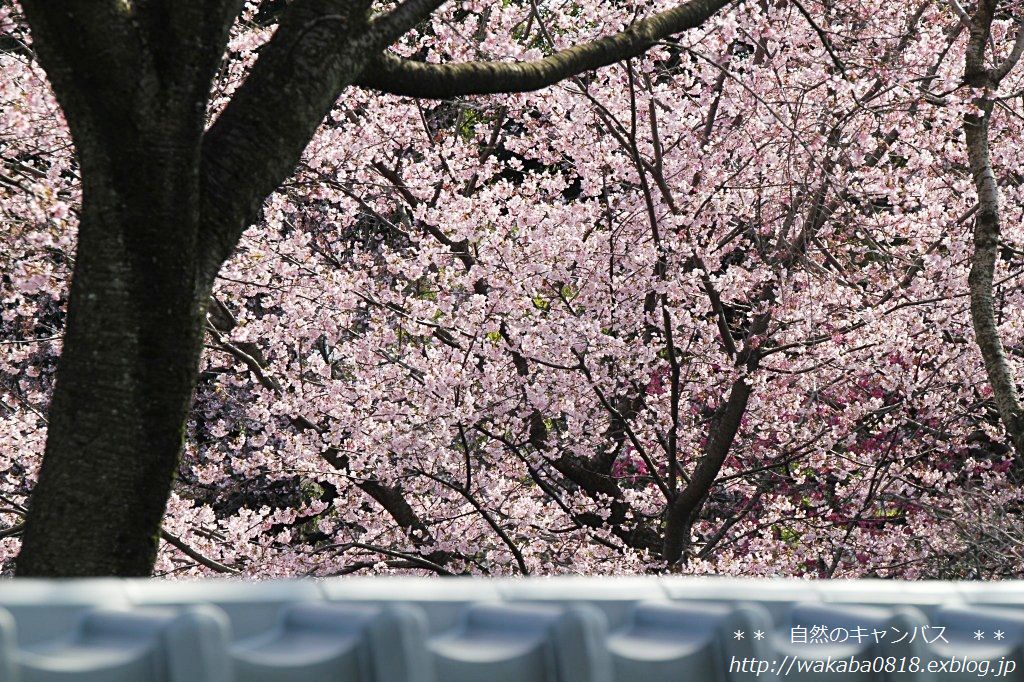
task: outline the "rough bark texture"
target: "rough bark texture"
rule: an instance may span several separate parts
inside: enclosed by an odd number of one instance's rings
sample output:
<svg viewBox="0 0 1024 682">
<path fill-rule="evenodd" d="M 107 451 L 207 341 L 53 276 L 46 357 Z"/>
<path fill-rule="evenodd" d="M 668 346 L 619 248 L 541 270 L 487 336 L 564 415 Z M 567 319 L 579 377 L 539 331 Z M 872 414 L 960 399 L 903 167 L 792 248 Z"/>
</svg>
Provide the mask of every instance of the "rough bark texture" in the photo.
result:
<svg viewBox="0 0 1024 682">
<path fill-rule="evenodd" d="M 255 218 L 264 198 L 292 173 L 305 147 L 345 87 L 353 81 L 368 56 L 354 45 L 350 37 L 366 31 L 368 2 L 349 3 L 336 0 L 311 0 L 291 5 L 266 48 L 241 87 L 204 137 L 202 145 L 202 218 L 200 236 L 202 277 L 211 283 L 222 263 L 229 257 L 245 227 Z"/>
<path fill-rule="evenodd" d="M 117 4 L 96 8 L 73 2 L 67 15 L 54 16 L 31 1 L 24 4 L 35 31 L 36 48 L 67 115 L 82 170 L 83 204 L 65 336 L 51 408 L 44 462 L 33 495 L 18 566 L 19 575 L 64 576 L 108 575 L 148 575 L 155 557 L 161 520 L 175 470 L 199 360 L 205 292 L 197 289 L 195 252 L 198 220 L 198 161 L 206 91 L 220 52 L 199 39 L 188 50 L 182 47 L 173 11 L 155 17 L 152 31 L 133 27 Z M 85 15 L 96 9 L 111 29 L 112 48 L 100 49 L 105 37 Z M 114 66 L 124 70 L 117 76 L 106 71 Z"/>
<path fill-rule="evenodd" d="M 984 95 L 976 101 L 980 113 L 966 114 L 964 128 L 971 171 L 978 197 L 978 208 L 973 235 L 973 251 L 968 282 L 969 286 L 971 316 L 977 343 L 982 355 L 998 412 L 1014 446 L 1018 460 L 1024 459 L 1024 415 L 1013 370 L 1006 356 L 999 333 L 993 293 L 993 284 L 1000 231 L 999 192 L 990 157 L 989 138 L 989 124 L 993 110 L 993 101 Z M 991 24 L 996 11 L 997 0 L 982 0 L 972 19 L 965 69 L 964 81 L 978 88 L 997 88 L 1019 59 L 1024 49 L 1024 28 L 1020 31 L 1010 54 L 1003 62 L 990 69 L 985 67 L 985 50 L 991 35 Z"/>
<path fill-rule="evenodd" d="M 196 194 L 188 188 L 174 153 L 159 158 L 147 158 L 146 171 L 136 171 L 145 181 L 131 185 L 124 177 L 107 179 L 101 171 L 91 171 L 83 213 L 64 344 L 52 403 L 44 463 L 33 496 L 18 567 L 20 575 L 148 575 L 155 557 L 158 531 L 182 442 L 183 428 L 196 376 L 202 336 L 202 309 L 195 290 L 194 241 Z"/>
<path fill-rule="evenodd" d="M 988 123 L 992 110 L 991 100 L 981 105 L 985 115 L 968 115 L 964 124 L 971 168 L 979 200 L 973 236 L 974 248 L 969 276 L 970 310 L 977 343 L 983 357 L 987 374 L 1000 417 L 1014 445 L 1018 458 L 1024 455 L 1024 417 L 1013 371 L 1006 356 L 999 334 L 993 291 L 993 282 L 1000 231 L 998 188 L 989 155 Z"/>
</svg>

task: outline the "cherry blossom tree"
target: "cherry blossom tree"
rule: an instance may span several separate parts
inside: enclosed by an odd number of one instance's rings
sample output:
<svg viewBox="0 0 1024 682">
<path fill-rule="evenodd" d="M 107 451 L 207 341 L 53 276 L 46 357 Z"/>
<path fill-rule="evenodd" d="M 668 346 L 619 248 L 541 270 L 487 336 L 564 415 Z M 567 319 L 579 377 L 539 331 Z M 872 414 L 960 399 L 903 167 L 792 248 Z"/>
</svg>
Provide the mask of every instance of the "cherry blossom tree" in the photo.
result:
<svg viewBox="0 0 1024 682">
<path fill-rule="evenodd" d="M 339 96 L 352 84 L 401 92 L 411 80 L 420 96 L 532 89 L 642 53 L 656 41 L 700 24 L 725 4 L 727 0 L 693 0 L 639 20 L 621 32 L 522 64 L 418 64 L 385 54 L 388 46 L 428 17 L 444 0 L 410 0 L 374 13 L 369 2 L 313 1 L 287 5 L 278 26 L 244 81 L 207 130 L 206 118 L 209 95 L 240 0 L 64 3 L 58 8 L 28 0 L 22 3 L 36 51 L 67 119 L 82 180 L 82 205 L 63 350 L 49 413 L 46 453 L 32 497 L 17 569 L 20 575 L 142 575 L 150 572 L 198 369 L 206 305 L 216 275 L 265 197 L 291 173 L 302 151 Z"/>
<path fill-rule="evenodd" d="M 28 574 L 146 573 L 154 561 L 157 574 L 320 575 L 391 571 L 460 574 L 706 572 L 819 576 L 988 577 L 1019 574 L 1020 466 L 1000 386 L 1010 386 L 1022 345 L 1018 179 L 1012 170 L 1013 146 L 1021 135 L 1017 89 L 1014 9 L 937 3 L 785 1 L 701 7 L 681 24 L 676 10 L 624 2 L 381 7 L 367 26 L 323 3 L 248 3 L 228 33 L 229 11 L 189 69 L 167 69 L 185 54 L 161 27 L 185 26 L 189 2 L 161 17 L 158 2 L 132 5 L 154 23 L 128 30 L 158 78 L 91 83 L 133 93 L 68 104 L 57 65 L 38 27 L 30 40 L 17 9 L 4 15 L 0 134 L 3 269 L 0 559 Z M 63 390 L 68 351 L 86 368 L 97 346 L 133 378 L 182 391 L 117 394 L 117 372 Z M 151 169 L 130 141 L 144 123 L 192 139 Z M 113 310 L 89 299 L 81 273 L 147 283 Z M 974 172 L 981 137 L 992 184 L 1007 197 L 980 250 L 969 232 L 992 222 Z M 160 170 L 179 194 L 113 209 L 89 195 L 161 182 Z M 119 276 L 85 257 L 88 230 L 128 257 Z M 128 156 L 87 162 L 77 137 L 94 134 L 101 144 Z M 978 291 L 994 332 L 974 334 Z M 193 279 L 189 302 L 168 295 L 177 276 Z M 1000 77 L 987 85 L 969 82 L 979 60 Z M 114 33 L 63 35 L 61 51 Z M 198 111 L 153 94 L 203 96 Z M 1001 345 L 1002 368 L 993 375 L 985 337 Z M 978 119 L 979 98 L 999 115 Z M 161 249 L 194 256 L 159 260 Z M 984 62 L 989 42 L 1002 58 Z"/>
</svg>

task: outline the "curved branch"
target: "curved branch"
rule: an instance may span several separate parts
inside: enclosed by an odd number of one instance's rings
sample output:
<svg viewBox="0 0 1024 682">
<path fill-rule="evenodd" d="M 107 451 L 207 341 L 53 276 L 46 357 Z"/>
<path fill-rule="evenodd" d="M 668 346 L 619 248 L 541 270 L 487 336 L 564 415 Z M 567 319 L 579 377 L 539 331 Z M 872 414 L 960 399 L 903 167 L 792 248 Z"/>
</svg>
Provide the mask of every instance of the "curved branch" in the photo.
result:
<svg viewBox="0 0 1024 682">
<path fill-rule="evenodd" d="M 683 4 L 640 21 L 624 31 L 560 51 L 542 59 L 523 62 L 467 62 L 451 64 L 433 64 L 403 59 L 390 54 L 384 54 L 368 64 L 354 84 L 392 94 L 426 98 L 447 98 L 457 96 L 533 91 L 549 86 L 574 75 L 606 66 L 643 54 L 658 41 L 677 33 L 699 26 L 733 0 L 691 0 Z"/>
<path fill-rule="evenodd" d="M 441 576 L 452 576 L 456 575 L 438 564 L 418 555 L 385 548 L 360 542 L 349 542 L 326 546 L 316 551 L 321 552 L 333 549 L 338 549 L 343 553 L 349 549 L 360 549 L 411 562 L 420 568 L 431 570 Z"/>
<path fill-rule="evenodd" d="M 160 536 L 163 540 L 180 551 L 184 554 L 198 563 L 219 573 L 239 574 L 240 571 L 220 563 L 201 554 L 190 547 L 179 538 L 161 528 Z"/>
<path fill-rule="evenodd" d="M 0 539 L 2 539 L 15 536 L 19 534 L 24 530 L 25 524 L 26 523 L 22 522 L 0 530 Z"/>
<path fill-rule="evenodd" d="M 1018 28 L 1014 44 L 1010 54 L 1000 63 L 992 69 L 992 81 L 999 82 L 1011 71 L 1024 55 L 1024 23 L 1021 23 Z"/>
</svg>

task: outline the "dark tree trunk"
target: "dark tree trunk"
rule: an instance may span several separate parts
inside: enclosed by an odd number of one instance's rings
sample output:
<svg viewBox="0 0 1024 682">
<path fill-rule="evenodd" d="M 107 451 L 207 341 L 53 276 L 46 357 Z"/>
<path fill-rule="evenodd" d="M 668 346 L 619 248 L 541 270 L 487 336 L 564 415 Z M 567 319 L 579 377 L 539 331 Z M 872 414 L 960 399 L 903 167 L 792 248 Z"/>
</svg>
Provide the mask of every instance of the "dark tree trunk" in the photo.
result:
<svg viewBox="0 0 1024 682">
<path fill-rule="evenodd" d="M 64 343 L 52 402 L 44 462 L 31 501 L 31 509 L 17 566 L 19 576 L 149 575 L 157 548 L 160 524 L 178 460 L 201 351 L 206 291 L 196 291 L 197 175 L 198 145 L 170 127 L 158 131 L 162 139 L 134 139 L 113 154 L 106 149 L 91 157 L 88 145 L 80 153 L 83 163 L 83 210 Z"/>
<path fill-rule="evenodd" d="M 200 161 L 208 91 L 241 0 L 114 2 L 63 0 L 59 9 L 42 0 L 23 0 L 22 5 L 32 29 L 33 44 L 67 119 L 80 168 L 83 200 L 64 341 L 49 413 L 47 443 L 39 477 L 32 494 L 16 571 L 19 576 L 145 576 L 152 573 L 164 511 L 175 475 L 203 343 L 205 308 L 212 276 L 200 276 Z"/>
<path fill-rule="evenodd" d="M 670 500 L 665 509 L 664 539 L 662 551 L 663 557 L 669 566 L 685 564 L 689 559 L 692 527 L 711 491 L 739 431 L 752 390 L 746 378 L 740 377 L 733 381 L 728 397 L 713 420 L 705 448 L 686 486 Z M 771 312 L 766 312 L 756 316 L 751 325 L 743 347 L 737 357 L 736 364 L 745 368 L 747 374 L 754 371 L 760 366 L 761 352 L 758 345 L 751 342 L 759 339 L 767 332 L 771 319 Z M 765 295 L 766 301 L 774 297 L 774 290 L 770 289 Z"/>
</svg>

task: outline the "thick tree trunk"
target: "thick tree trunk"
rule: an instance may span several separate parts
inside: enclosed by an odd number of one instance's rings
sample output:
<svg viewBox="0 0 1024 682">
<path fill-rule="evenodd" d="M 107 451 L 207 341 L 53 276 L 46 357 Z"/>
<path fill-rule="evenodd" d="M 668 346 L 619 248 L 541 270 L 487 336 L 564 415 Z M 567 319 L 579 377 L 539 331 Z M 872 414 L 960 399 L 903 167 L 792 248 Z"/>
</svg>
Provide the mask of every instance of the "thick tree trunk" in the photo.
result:
<svg viewBox="0 0 1024 682">
<path fill-rule="evenodd" d="M 59 8 L 42 0 L 21 0 L 32 30 L 33 44 L 63 110 L 74 142 L 82 181 L 82 207 L 63 347 L 49 413 L 47 443 L 41 470 L 31 498 L 16 573 L 21 576 L 149 576 L 156 555 L 162 519 L 176 469 L 202 348 L 206 299 L 212 276 L 199 277 L 200 155 L 209 89 L 241 0 L 221 0 L 132 3 L 63 0 Z"/>
<path fill-rule="evenodd" d="M 111 155 L 107 150 L 82 149 L 83 211 L 64 342 L 52 401 L 44 462 L 31 501 L 17 573 L 23 576 L 149 575 L 154 562 L 162 517 L 175 473 L 202 346 L 206 291 L 196 291 L 197 177 L 198 143 L 189 146 L 170 130 L 159 139 L 140 139 Z"/>
</svg>

